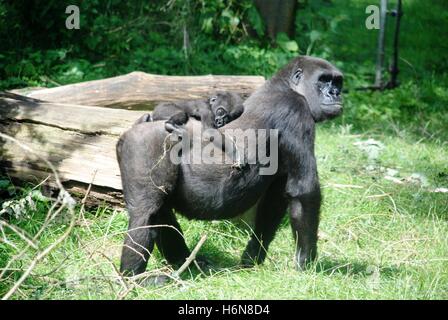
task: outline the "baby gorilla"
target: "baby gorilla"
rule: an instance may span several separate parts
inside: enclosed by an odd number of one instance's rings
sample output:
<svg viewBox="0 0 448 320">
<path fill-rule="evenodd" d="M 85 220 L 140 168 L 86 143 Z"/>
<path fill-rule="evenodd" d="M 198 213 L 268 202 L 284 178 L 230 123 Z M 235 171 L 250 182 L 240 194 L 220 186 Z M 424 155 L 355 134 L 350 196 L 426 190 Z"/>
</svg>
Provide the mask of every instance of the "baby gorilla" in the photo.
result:
<svg viewBox="0 0 448 320">
<path fill-rule="evenodd" d="M 206 125 L 209 127 L 219 128 L 236 119 L 241 116 L 244 110 L 243 101 L 242 97 L 238 94 L 230 92 L 218 92 L 215 96 L 211 97 L 209 101 L 211 112 L 213 114 L 214 122 L 211 126 L 210 122 Z"/>
<path fill-rule="evenodd" d="M 219 128 L 239 117 L 244 112 L 243 99 L 239 94 L 231 92 L 218 92 L 209 99 L 204 99 L 188 101 L 162 103 L 156 106 L 152 114 L 145 114 L 134 123 L 137 124 L 151 121 L 166 120 L 165 127 L 168 132 L 180 132 L 180 127 L 186 124 L 190 117 L 194 118 L 201 121 L 202 125 L 205 129 L 212 128 Z"/>
</svg>

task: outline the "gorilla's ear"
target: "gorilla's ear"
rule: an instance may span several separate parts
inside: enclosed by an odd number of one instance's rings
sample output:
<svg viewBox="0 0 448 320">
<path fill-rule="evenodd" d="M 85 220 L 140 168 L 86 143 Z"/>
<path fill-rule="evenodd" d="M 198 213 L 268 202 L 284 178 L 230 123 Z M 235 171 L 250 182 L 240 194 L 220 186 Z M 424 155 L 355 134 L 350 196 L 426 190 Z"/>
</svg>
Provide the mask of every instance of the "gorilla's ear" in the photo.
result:
<svg viewBox="0 0 448 320">
<path fill-rule="evenodd" d="M 301 68 L 297 68 L 297 69 L 292 76 L 292 81 L 294 85 L 298 85 L 300 80 L 301 79 L 303 74 L 303 70 Z"/>
<path fill-rule="evenodd" d="M 233 119 L 235 119 L 239 117 L 244 111 L 244 107 L 241 103 L 241 105 L 237 105 L 230 113 L 230 117 Z"/>
</svg>

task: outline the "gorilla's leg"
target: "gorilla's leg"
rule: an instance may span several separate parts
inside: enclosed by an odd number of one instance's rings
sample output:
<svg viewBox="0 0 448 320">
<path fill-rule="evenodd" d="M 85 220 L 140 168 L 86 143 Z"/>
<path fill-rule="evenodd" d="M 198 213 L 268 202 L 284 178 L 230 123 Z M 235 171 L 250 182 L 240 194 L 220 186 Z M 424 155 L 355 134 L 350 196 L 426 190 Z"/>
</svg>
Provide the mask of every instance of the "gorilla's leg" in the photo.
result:
<svg viewBox="0 0 448 320">
<path fill-rule="evenodd" d="M 129 226 L 122 252 L 121 263 L 121 271 L 126 275 L 133 275 L 144 272 L 160 228 L 154 226 L 166 212 L 164 205 L 167 198 L 174 188 L 177 179 L 178 167 L 170 161 L 169 155 L 164 152 L 166 133 L 162 123 L 152 123 L 152 126 L 135 126 L 123 135 L 117 144 L 117 156 L 120 168 L 124 195 L 129 216 Z"/>
<path fill-rule="evenodd" d="M 270 186 L 258 204 L 255 221 L 255 230 L 241 258 L 243 266 L 251 266 L 262 263 L 265 259 L 269 245 L 273 239 L 280 223 L 286 212 L 287 206 L 287 200 L 284 195 L 285 180 L 279 179 Z"/>
<path fill-rule="evenodd" d="M 290 218 L 296 244 L 296 262 L 299 268 L 304 269 L 307 265 L 307 264 L 315 259 L 317 254 L 317 245 L 319 217 L 319 213 L 321 198 L 320 190 L 316 188 L 313 192 L 305 194 L 291 200 L 290 207 Z"/>
<path fill-rule="evenodd" d="M 158 216 L 157 224 L 165 226 L 158 227 L 158 231 L 156 241 L 158 249 L 168 262 L 173 265 L 177 265 L 183 263 L 190 253 L 188 248 L 184 240 L 183 234 L 179 224 L 177 221 L 175 216 L 171 209 L 163 209 L 163 214 Z"/>
<path fill-rule="evenodd" d="M 157 226 L 162 217 L 166 212 L 162 206 L 164 199 L 164 195 L 159 191 L 155 190 L 149 183 L 145 185 L 141 185 L 134 180 L 132 188 L 125 190 L 126 199 L 129 216 L 129 224 L 122 251 L 120 272 L 128 276 L 136 275 L 145 271 L 148 260 L 153 250 L 155 241 L 160 233 L 160 227 Z"/>
<path fill-rule="evenodd" d="M 126 235 L 122 252 L 120 271 L 128 276 L 136 275 L 145 271 L 148 260 L 153 250 L 158 229 L 150 227 L 154 218 L 154 214 L 146 213 L 139 214 L 135 212 L 129 212 L 130 215 L 128 231 Z"/>
</svg>

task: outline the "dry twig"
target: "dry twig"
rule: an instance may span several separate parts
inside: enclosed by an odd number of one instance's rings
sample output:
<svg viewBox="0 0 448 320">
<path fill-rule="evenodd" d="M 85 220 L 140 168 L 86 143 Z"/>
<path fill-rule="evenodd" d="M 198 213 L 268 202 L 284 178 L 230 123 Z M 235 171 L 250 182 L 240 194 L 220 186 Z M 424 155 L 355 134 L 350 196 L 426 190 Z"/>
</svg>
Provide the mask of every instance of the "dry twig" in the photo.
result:
<svg viewBox="0 0 448 320">
<path fill-rule="evenodd" d="M 0 280 L 7 272 L 12 270 L 11 265 L 16 261 L 22 258 L 25 254 L 31 248 L 37 249 L 37 241 L 39 237 L 44 231 L 48 225 L 62 210 L 67 209 L 71 217 L 70 225 L 63 234 L 54 242 L 44 250 L 39 253 L 31 262 L 28 267 L 21 276 L 7 292 L 2 298 L 2 300 L 7 300 L 16 292 L 20 292 L 19 288 L 31 273 L 37 264 L 42 260 L 54 249 L 68 237 L 74 227 L 76 220 L 76 216 L 74 212 L 74 207 L 76 203 L 64 188 L 54 167 L 49 161 L 38 154 L 33 150 L 20 142 L 14 138 L 0 132 L 0 138 L 15 144 L 25 151 L 34 155 L 46 164 L 51 170 L 54 176 L 55 182 L 59 190 L 59 194 L 55 202 L 50 208 L 47 213 L 44 223 L 34 236 L 33 239 L 24 238 L 25 233 L 18 229 L 17 227 L 9 225 L 6 222 L 2 221 L 2 225 L 6 225 L 16 234 L 21 238 L 24 239 L 27 244 L 23 250 L 17 255 L 12 258 L 2 270 L 0 274 Z"/>
<path fill-rule="evenodd" d="M 198 252 L 207 238 L 207 236 L 205 235 L 203 235 L 193 250 L 190 255 L 178 270 L 173 273 L 172 275 L 174 278 L 178 278 L 188 267 L 195 259 Z"/>
</svg>

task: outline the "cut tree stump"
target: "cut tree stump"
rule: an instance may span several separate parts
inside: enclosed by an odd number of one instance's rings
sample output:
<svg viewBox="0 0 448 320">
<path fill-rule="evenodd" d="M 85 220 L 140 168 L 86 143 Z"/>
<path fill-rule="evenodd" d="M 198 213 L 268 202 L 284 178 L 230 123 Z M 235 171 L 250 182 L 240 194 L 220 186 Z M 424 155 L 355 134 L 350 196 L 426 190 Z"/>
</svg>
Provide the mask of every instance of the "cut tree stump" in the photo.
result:
<svg viewBox="0 0 448 320">
<path fill-rule="evenodd" d="M 52 163 L 57 170 L 61 180 L 69 192 L 82 197 L 95 174 L 89 199 L 89 204 L 98 204 L 105 201 L 114 206 L 123 206 L 121 179 L 115 152 L 115 145 L 120 134 L 132 126 L 135 120 L 148 111 L 133 111 L 114 108 L 105 108 L 100 106 L 117 106 L 125 108 L 138 105 L 150 106 L 160 101 L 172 101 L 205 97 L 217 90 L 229 90 L 248 95 L 264 82 L 263 77 L 239 76 L 224 76 L 180 77 L 148 75 L 140 72 L 135 72 L 128 75 L 48 89 L 30 90 L 15 90 L 26 95 L 20 95 L 0 92 L 0 131 L 15 138 Z M 37 184 L 47 178 L 51 172 L 41 160 L 34 156 L 25 152 L 18 145 L 0 140 L 0 169 L 14 179 L 22 182 L 27 181 Z M 51 187 L 51 178 L 47 182 Z"/>
</svg>

